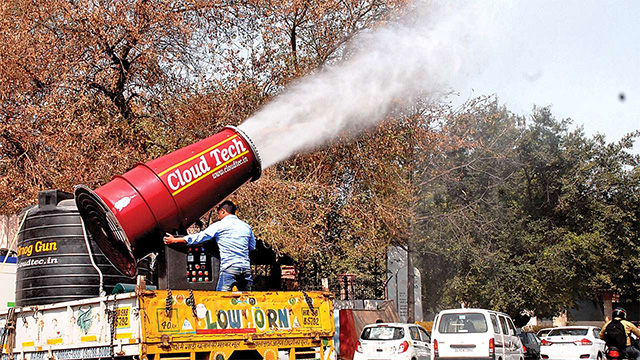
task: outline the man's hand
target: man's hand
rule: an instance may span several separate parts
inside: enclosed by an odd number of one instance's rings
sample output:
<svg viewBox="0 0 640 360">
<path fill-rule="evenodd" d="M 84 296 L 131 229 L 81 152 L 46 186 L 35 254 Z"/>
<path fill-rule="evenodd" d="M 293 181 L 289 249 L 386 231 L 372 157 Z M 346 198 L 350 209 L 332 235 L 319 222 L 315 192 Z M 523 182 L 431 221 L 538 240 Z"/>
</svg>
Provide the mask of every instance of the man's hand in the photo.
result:
<svg viewBox="0 0 640 360">
<path fill-rule="evenodd" d="M 175 244 L 186 244 L 186 239 L 182 237 L 174 237 L 174 236 L 170 234 L 166 234 L 166 235 L 163 239 L 164 243 L 168 245 Z"/>
</svg>

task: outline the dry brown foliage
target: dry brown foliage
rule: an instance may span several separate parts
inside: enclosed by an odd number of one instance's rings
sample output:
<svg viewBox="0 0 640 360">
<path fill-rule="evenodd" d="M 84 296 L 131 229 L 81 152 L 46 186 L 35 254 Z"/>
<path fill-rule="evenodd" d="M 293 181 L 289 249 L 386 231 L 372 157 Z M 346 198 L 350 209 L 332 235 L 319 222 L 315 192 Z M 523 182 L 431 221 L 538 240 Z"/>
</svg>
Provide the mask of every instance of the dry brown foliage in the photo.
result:
<svg viewBox="0 0 640 360">
<path fill-rule="evenodd" d="M 155 112 L 161 112 L 164 95 L 183 84 L 174 67 L 187 66 L 196 59 L 190 55 L 193 37 L 200 25 L 193 21 L 202 10 L 216 13 L 218 4 L 210 1 L 188 2 L 126 1 L 37 1 L 11 0 L 0 3 L 0 120 L 1 178 L 3 212 L 14 212 L 34 199 L 37 191 L 48 188 L 68 189 L 75 183 L 83 182 L 93 185 L 105 181 L 111 175 L 125 170 L 137 161 L 146 160 L 155 141 L 150 130 L 166 119 Z"/>
<path fill-rule="evenodd" d="M 84 183 L 95 188 L 137 163 L 152 159 L 215 133 L 224 125 L 237 125 L 293 80 L 346 55 L 345 43 L 362 30 L 382 24 L 397 13 L 407 0 L 288 0 L 250 0 L 229 2 L 221 0 L 153 1 L 147 0 L 42 0 L 7 0 L 0 2 L 0 202 L 0 213 L 11 214 L 36 201 L 38 191 L 51 188 L 70 190 L 74 184 Z M 294 158 L 266 171 L 260 180 L 236 193 L 243 215 L 267 243 L 301 261 L 316 261 L 316 269 L 331 273 L 351 271 L 366 273 L 372 267 L 384 266 L 385 247 L 392 242 L 401 243 L 411 234 L 412 206 L 422 194 L 412 181 L 421 159 L 451 142 L 435 124 L 442 121 L 438 110 L 424 105 L 421 111 L 398 116 L 356 138 L 338 139 L 324 150 Z"/>
<path fill-rule="evenodd" d="M 260 180 L 240 189 L 235 200 L 239 202 L 242 217 L 249 219 L 258 235 L 277 249 L 303 262 L 310 271 L 300 271 L 301 277 L 310 277 L 308 286 L 318 285 L 321 277 L 329 277 L 345 272 L 355 273 L 360 281 L 369 283 L 372 296 L 381 295 L 385 275 L 380 269 L 384 269 L 388 245 L 404 245 L 410 236 L 414 236 L 411 224 L 415 221 L 413 208 L 425 194 L 414 179 L 421 171 L 426 157 L 456 146 L 457 141 L 443 135 L 441 112 L 431 107 L 408 115 L 392 118 L 356 138 L 338 139 L 324 150 L 306 155 L 300 155 L 267 171 Z"/>
</svg>

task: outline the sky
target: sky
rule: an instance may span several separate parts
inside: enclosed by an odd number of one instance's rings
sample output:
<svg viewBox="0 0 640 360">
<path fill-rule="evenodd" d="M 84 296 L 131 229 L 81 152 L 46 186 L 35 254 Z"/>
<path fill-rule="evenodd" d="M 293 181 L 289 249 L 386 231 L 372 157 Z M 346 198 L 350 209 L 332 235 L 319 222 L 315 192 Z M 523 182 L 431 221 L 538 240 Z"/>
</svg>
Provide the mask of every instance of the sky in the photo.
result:
<svg viewBox="0 0 640 360">
<path fill-rule="evenodd" d="M 467 79 L 453 87 L 459 94 L 458 102 L 480 95 L 496 94 L 503 105 L 516 114 L 529 115 L 534 105 L 551 106 L 552 112 L 557 118 L 571 118 L 575 125 L 582 125 L 587 135 L 604 134 L 609 142 L 617 141 L 626 133 L 640 129 L 640 1 L 545 0 L 517 1 L 489 1 L 501 34 L 495 38 L 495 43 L 487 46 L 487 53 L 482 55 L 483 61 L 467 74 Z M 633 152 L 640 153 L 640 144 L 636 143 Z"/>
<path fill-rule="evenodd" d="M 538 0 L 415 0 L 413 10 L 399 21 L 359 35 L 349 45 L 355 51 L 342 61 L 328 66 L 289 85 L 287 89 L 240 125 L 260 150 L 265 168 L 286 159 L 296 152 L 310 151 L 325 144 L 340 133 L 360 131 L 382 120 L 399 98 L 411 103 L 419 94 L 431 94 L 436 98 L 451 89 L 460 94 L 452 100 L 454 105 L 479 96 L 495 94 L 510 111 L 520 115 L 530 115 L 534 106 L 550 106 L 557 119 L 571 118 L 576 127 L 583 126 L 586 135 L 604 134 L 608 142 L 619 141 L 624 134 L 640 129 L 640 53 L 636 44 L 640 17 L 640 1 Z M 640 154 L 640 144 L 636 144 L 632 152 Z"/>
</svg>

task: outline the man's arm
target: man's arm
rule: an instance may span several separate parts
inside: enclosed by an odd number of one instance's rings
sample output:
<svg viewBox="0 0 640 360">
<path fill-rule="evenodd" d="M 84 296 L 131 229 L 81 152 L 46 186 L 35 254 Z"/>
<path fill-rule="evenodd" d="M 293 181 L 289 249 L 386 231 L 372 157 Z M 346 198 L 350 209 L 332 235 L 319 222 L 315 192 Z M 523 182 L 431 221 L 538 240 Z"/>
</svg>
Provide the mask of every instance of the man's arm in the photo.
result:
<svg viewBox="0 0 640 360">
<path fill-rule="evenodd" d="M 600 339 L 605 339 L 604 335 L 606 330 L 607 325 L 611 322 L 609 321 L 607 321 L 601 329 L 600 334 Z"/>
<path fill-rule="evenodd" d="M 220 221 L 215 222 L 202 231 L 194 234 L 188 235 L 184 237 L 188 245 L 194 245 L 203 243 L 208 241 L 214 238 L 220 230 Z"/>
<path fill-rule="evenodd" d="M 163 239 L 164 243 L 168 245 L 175 244 L 186 244 L 187 240 L 183 237 L 174 237 L 174 236 L 170 234 L 166 234 L 166 235 Z"/>
<path fill-rule="evenodd" d="M 633 332 L 639 339 L 640 337 L 640 331 L 633 323 L 629 322 L 631 332 Z"/>
<path fill-rule="evenodd" d="M 171 234 L 167 234 L 163 239 L 165 244 L 169 245 L 172 244 L 186 244 L 190 245 L 199 244 L 207 241 L 215 237 L 215 236 L 219 230 L 218 223 L 216 222 L 205 229 L 205 230 L 195 234 L 188 235 L 181 237 L 175 237 Z"/>
</svg>

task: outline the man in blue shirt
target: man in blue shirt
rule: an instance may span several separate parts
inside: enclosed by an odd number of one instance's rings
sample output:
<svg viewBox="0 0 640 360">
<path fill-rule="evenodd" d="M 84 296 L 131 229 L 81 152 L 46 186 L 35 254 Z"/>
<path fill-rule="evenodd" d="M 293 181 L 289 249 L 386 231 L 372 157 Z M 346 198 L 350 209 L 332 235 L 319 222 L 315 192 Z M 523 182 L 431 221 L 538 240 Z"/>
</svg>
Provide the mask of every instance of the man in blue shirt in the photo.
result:
<svg viewBox="0 0 640 360">
<path fill-rule="evenodd" d="M 236 206 L 232 201 L 226 200 L 219 205 L 217 210 L 219 220 L 200 232 L 182 237 L 175 237 L 169 234 L 164 237 L 164 244 L 178 244 L 197 245 L 213 239 L 217 241 L 220 252 L 220 272 L 216 291 L 231 291 L 235 284 L 239 290 L 252 290 L 253 283 L 250 266 L 249 251 L 255 249 L 256 242 L 251 227 L 236 216 Z"/>
</svg>

